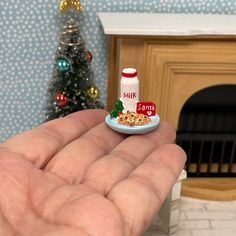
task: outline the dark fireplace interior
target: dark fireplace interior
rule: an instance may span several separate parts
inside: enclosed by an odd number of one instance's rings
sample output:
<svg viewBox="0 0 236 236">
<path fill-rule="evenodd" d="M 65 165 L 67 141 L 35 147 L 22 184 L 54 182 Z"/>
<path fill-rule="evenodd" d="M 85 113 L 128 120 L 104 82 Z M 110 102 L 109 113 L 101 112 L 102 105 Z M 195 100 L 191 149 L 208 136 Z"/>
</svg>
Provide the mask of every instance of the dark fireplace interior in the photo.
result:
<svg viewBox="0 0 236 236">
<path fill-rule="evenodd" d="M 181 112 L 177 134 L 177 142 L 185 151 L 187 155 L 186 169 L 189 177 L 236 177 L 236 85 L 221 85 L 219 86 L 215 86 L 204 89 L 191 96 L 184 106 Z"/>
</svg>

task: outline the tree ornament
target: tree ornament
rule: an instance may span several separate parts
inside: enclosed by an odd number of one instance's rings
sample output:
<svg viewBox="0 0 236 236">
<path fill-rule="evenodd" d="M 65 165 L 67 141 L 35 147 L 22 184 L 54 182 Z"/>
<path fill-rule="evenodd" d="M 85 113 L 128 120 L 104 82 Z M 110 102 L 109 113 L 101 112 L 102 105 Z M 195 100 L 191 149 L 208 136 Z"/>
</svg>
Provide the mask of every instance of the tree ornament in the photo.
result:
<svg viewBox="0 0 236 236">
<path fill-rule="evenodd" d="M 81 0 L 60 0 L 60 10 L 62 13 L 71 9 L 73 9 L 79 12 L 81 12 L 83 9 L 82 5 L 80 1 Z"/>
<path fill-rule="evenodd" d="M 55 98 L 56 104 L 61 107 L 65 107 L 63 106 L 67 105 L 68 101 L 68 97 L 64 94 L 60 92 L 58 92 L 57 94 L 56 92 Z"/>
<path fill-rule="evenodd" d="M 70 70 L 71 69 L 71 65 L 70 61 L 65 58 L 58 58 L 56 64 L 57 62 L 57 67 L 58 71 L 62 72 L 66 72 Z"/>
<path fill-rule="evenodd" d="M 88 49 L 87 52 L 86 51 L 88 61 L 91 62 L 93 58 L 93 55 L 92 54 Z"/>
<path fill-rule="evenodd" d="M 89 97 L 95 100 L 97 97 L 98 99 L 99 93 L 99 92 L 98 88 L 94 85 L 90 87 L 87 91 L 88 95 L 89 95 Z"/>
</svg>

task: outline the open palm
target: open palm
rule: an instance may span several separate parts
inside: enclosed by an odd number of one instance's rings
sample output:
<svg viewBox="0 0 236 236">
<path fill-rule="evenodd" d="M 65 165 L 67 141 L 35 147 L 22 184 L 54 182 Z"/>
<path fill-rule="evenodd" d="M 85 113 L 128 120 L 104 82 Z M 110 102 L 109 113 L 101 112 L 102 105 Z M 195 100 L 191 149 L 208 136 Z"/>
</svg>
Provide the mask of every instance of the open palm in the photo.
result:
<svg viewBox="0 0 236 236">
<path fill-rule="evenodd" d="M 7 236 L 62 236 L 80 235 L 87 236 L 129 236 L 141 235 L 150 224 L 153 217 L 159 209 L 179 175 L 184 164 L 185 154 L 178 146 L 171 144 L 175 138 L 175 134 L 173 130 L 167 123 L 163 122 L 156 131 L 145 135 L 125 136 L 111 131 L 103 122 L 106 112 L 101 110 L 90 110 L 76 113 L 44 124 L 30 131 L 18 135 L 0 145 L 0 235 Z"/>
</svg>

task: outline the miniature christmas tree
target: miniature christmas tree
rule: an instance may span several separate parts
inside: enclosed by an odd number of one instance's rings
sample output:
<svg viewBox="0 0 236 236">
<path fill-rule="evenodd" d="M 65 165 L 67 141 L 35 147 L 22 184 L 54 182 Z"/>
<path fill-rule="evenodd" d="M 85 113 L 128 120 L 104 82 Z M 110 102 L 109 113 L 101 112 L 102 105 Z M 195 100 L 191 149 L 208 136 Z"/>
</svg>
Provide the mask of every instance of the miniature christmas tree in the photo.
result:
<svg viewBox="0 0 236 236">
<path fill-rule="evenodd" d="M 86 49 L 85 43 L 81 35 L 80 30 L 79 23 L 72 19 L 64 26 L 64 30 L 61 36 L 60 43 L 56 55 L 52 81 L 50 82 L 48 90 L 48 96 L 45 120 L 46 121 L 65 116 L 71 113 L 81 110 L 97 108 L 104 108 L 99 98 L 99 92 L 97 86 L 93 83 L 94 75 L 91 66 L 92 56 L 91 52 Z"/>
</svg>

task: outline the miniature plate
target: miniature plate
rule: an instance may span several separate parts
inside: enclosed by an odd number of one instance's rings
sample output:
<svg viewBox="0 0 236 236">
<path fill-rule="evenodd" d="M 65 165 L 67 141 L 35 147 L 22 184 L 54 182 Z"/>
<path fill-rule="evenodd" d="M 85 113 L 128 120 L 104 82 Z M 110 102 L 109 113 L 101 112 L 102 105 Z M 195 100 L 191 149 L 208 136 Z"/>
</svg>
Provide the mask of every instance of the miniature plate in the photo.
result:
<svg viewBox="0 0 236 236">
<path fill-rule="evenodd" d="M 108 116 L 107 114 L 105 121 L 108 126 L 112 129 L 120 133 L 129 134 L 144 134 L 152 131 L 156 129 L 158 126 L 160 122 L 160 117 L 156 114 L 155 116 L 151 116 L 151 123 L 140 126 L 130 126 L 122 125 L 118 124 L 117 119 L 115 118 L 111 118 L 110 113 Z"/>
</svg>

